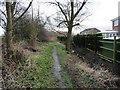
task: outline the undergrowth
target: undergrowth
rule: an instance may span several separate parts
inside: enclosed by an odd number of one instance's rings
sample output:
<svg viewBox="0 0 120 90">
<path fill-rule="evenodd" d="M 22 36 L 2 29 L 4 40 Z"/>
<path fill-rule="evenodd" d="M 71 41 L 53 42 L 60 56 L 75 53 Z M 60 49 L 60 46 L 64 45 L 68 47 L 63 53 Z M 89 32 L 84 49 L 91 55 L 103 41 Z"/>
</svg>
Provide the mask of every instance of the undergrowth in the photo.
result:
<svg viewBox="0 0 120 90">
<path fill-rule="evenodd" d="M 31 65 L 33 66 L 29 66 L 29 65 L 24 67 L 21 71 L 22 79 L 20 79 L 20 76 L 17 80 L 17 84 L 18 82 L 19 86 L 29 88 L 50 88 L 55 87 L 55 80 L 52 73 L 53 59 L 51 54 L 52 52 L 53 47 L 52 44 L 42 43 L 41 44 L 39 47 L 40 52 L 39 52 L 35 54 L 31 53 L 30 55 L 30 59 L 31 61 L 29 61 L 33 63 Z M 31 59 L 32 57 L 32 60 Z"/>
</svg>

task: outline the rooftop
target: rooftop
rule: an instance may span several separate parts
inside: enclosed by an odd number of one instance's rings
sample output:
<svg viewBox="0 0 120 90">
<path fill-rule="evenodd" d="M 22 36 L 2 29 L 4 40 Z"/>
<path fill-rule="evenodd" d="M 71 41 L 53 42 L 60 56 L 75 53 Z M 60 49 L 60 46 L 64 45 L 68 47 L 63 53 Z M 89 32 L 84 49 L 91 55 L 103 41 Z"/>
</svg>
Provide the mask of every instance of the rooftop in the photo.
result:
<svg viewBox="0 0 120 90">
<path fill-rule="evenodd" d="M 101 31 L 96 28 L 88 28 L 83 31 L 95 30 L 99 31 L 99 32 Z"/>
<path fill-rule="evenodd" d="M 97 33 L 118 33 L 118 31 L 111 30 L 108 30 L 99 32 Z"/>
<path fill-rule="evenodd" d="M 112 21 L 114 21 L 118 19 L 120 20 L 120 16 L 117 17 L 111 20 Z"/>
</svg>

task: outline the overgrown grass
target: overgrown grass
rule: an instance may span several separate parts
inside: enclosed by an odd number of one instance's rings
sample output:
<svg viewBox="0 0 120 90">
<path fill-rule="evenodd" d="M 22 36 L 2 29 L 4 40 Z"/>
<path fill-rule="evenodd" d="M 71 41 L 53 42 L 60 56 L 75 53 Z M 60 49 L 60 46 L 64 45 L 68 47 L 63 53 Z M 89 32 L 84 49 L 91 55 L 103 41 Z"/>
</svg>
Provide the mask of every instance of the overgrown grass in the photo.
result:
<svg viewBox="0 0 120 90">
<path fill-rule="evenodd" d="M 62 76 L 66 87 L 71 88 L 72 88 L 72 84 L 70 80 L 70 78 L 67 73 L 68 72 L 64 70 L 65 64 L 65 60 L 68 56 L 69 58 L 69 54 L 67 54 L 64 48 L 64 45 L 61 44 L 57 42 L 53 42 L 55 43 L 42 43 L 40 44 L 39 49 L 40 52 L 36 54 L 35 53 L 31 53 L 30 55 L 30 59 L 32 59 L 32 61 L 31 66 L 27 67 L 25 66 L 21 71 L 21 75 L 22 73 L 21 77 L 18 78 L 16 82 L 16 83 L 19 87 L 22 86 L 20 87 L 36 88 L 55 88 L 57 87 L 56 83 L 57 83 L 55 78 L 53 74 L 53 59 L 52 55 L 53 51 L 53 47 L 56 46 L 57 48 L 58 56 L 61 66 L 62 69 L 61 74 Z"/>
<path fill-rule="evenodd" d="M 56 87 L 54 86 L 55 84 L 55 83 L 53 75 L 50 73 L 53 71 L 51 71 L 53 67 L 53 60 L 52 56 L 53 46 L 52 44 L 47 44 L 49 45 L 44 46 L 46 45 L 43 46 L 42 51 L 43 51 L 39 57 L 36 62 L 37 66 L 36 68 L 39 69 L 39 75 L 42 75 L 38 77 L 40 77 L 38 80 L 40 81 L 36 82 L 37 84 L 33 86 L 37 87 L 35 86 L 48 87 Z"/>
<path fill-rule="evenodd" d="M 68 54 L 66 50 L 65 51 L 65 46 L 58 43 L 56 46 L 57 48 L 59 60 L 62 67 L 62 75 L 64 79 L 64 81 L 67 87 L 73 88 L 73 86 L 71 82 L 70 77 L 65 70 L 66 63 L 69 62 L 70 57 L 72 61 L 73 59 L 73 61 L 77 59 L 78 59 L 74 54 L 70 53 Z M 96 84 L 96 80 L 93 79 L 93 77 L 90 77 L 92 76 L 88 73 L 84 71 L 79 68 L 79 71 L 78 72 L 81 78 L 80 79 L 81 83 L 80 81 L 81 85 L 83 84 L 84 85 L 88 85 L 90 87 L 96 87 L 93 85 L 95 85 L 99 86 Z M 73 69 L 74 67 L 77 71 L 78 68 L 74 65 Z"/>
<path fill-rule="evenodd" d="M 36 88 L 51 88 L 56 87 L 55 85 L 55 81 L 54 77 L 52 73 L 53 63 L 52 53 L 53 49 L 53 44 L 42 43 L 40 46 L 40 51 L 39 55 L 35 55 L 33 54 L 32 56 L 32 53 L 30 57 L 34 58 L 34 63 L 32 63 L 32 67 L 30 68 L 23 68 L 22 72 L 21 70 L 22 77 L 24 77 L 24 80 L 22 79 L 17 80 L 17 83 L 22 84 L 22 88 L 24 85 L 25 87 Z"/>
<path fill-rule="evenodd" d="M 67 88 L 73 88 L 73 86 L 71 82 L 70 78 L 66 70 L 65 69 L 65 60 L 69 58 L 68 57 L 71 55 L 69 53 L 68 55 L 65 49 L 65 46 L 59 43 L 56 43 L 57 50 L 60 64 L 61 64 L 62 72 L 61 74 L 64 80 L 64 82 Z"/>
<path fill-rule="evenodd" d="M 88 85 L 86 86 L 90 88 L 95 87 L 99 87 L 99 85 L 98 85 L 96 80 L 88 73 L 84 71 L 79 69 L 79 73 L 81 74 L 79 74 L 81 78 L 81 83 L 84 85 Z"/>
</svg>

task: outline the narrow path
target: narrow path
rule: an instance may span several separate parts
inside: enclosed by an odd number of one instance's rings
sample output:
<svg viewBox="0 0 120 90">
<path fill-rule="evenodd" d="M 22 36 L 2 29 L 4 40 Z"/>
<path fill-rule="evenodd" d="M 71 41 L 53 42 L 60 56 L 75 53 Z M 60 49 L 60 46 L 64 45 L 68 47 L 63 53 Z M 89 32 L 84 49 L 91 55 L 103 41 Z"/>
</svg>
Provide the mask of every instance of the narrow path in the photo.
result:
<svg viewBox="0 0 120 90">
<path fill-rule="evenodd" d="M 0 90 L 2 90 L 2 79 L 3 81 L 2 76 L 2 37 L 0 37 Z"/>
<path fill-rule="evenodd" d="M 61 71 L 61 66 L 60 66 L 58 57 L 56 47 L 54 47 L 53 52 L 52 56 L 53 54 L 54 63 L 54 75 L 57 81 L 56 86 L 57 84 L 58 88 L 65 88 L 64 82 L 62 78 L 60 73 Z"/>
</svg>

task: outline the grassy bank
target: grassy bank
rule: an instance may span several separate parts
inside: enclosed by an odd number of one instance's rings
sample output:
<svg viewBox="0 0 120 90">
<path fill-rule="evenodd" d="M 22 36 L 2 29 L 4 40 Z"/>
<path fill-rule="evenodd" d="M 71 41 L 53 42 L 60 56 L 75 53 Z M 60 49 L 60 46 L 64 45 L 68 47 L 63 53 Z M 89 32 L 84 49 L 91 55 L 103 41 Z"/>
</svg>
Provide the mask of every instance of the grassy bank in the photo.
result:
<svg viewBox="0 0 120 90">
<path fill-rule="evenodd" d="M 55 81 L 54 77 L 52 73 L 53 60 L 52 55 L 53 48 L 53 44 L 41 43 L 38 47 L 38 52 L 34 53 L 28 52 L 29 56 L 28 61 L 27 59 L 27 64 L 29 65 L 24 66 L 22 70 L 21 71 L 21 76 L 17 78 L 17 82 L 16 80 L 17 84 L 15 85 L 19 85 L 20 88 L 20 86 L 23 87 L 38 88 L 47 88 L 45 87 L 49 88 L 56 87 L 55 85 Z"/>
<path fill-rule="evenodd" d="M 27 52 L 26 54 L 28 54 L 28 59 L 26 64 L 21 71 L 21 75 L 18 77 L 17 76 L 16 85 L 18 87 L 23 87 L 27 88 L 25 87 L 32 88 L 55 88 L 57 87 L 56 83 L 57 83 L 55 78 L 53 74 L 53 59 L 52 55 L 53 51 L 53 47 L 55 46 L 57 47 L 58 57 L 60 61 L 61 67 L 62 69 L 61 74 L 65 83 L 65 86 L 70 88 L 71 86 L 72 88 L 72 85 L 69 77 L 66 71 L 64 70 L 65 64 L 64 65 L 65 58 L 69 56 L 64 49 L 64 46 L 57 42 L 53 42 L 55 43 L 40 43 L 38 47 L 37 45 L 38 50 L 39 51 L 35 53 L 31 52 Z"/>
<path fill-rule="evenodd" d="M 52 54 L 53 52 L 53 48 L 56 47 L 59 61 L 61 66 L 61 70 L 60 73 L 62 77 L 62 81 L 63 80 L 66 87 L 67 88 L 88 88 L 107 87 L 107 85 L 104 85 L 104 81 L 107 80 L 107 76 L 110 78 L 112 76 L 106 71 L 97 71 L 92 68 L 89 67 L 89 64 L 86 63 L 81 60 L 75 54 L 69 53 L 65 50 L 65 46 L 61 44 L 58 42 L 55 42 L 51 43 L 39 43 L 36 48 L 38 49 L 37 52 L 32 52 L 28 50 L 25 50 L 25 55 L 28 57 L 24 66 L 20 66 L 23 68 L 20 68 L 20 73 L 18 70 L 17 77 L 15 77 L 15 81 L 12 79 L 14 82 L 15 83 L 11 83 L 16 89 L 16 87 L 19 88 L 55 88 L 59 87 L 57 86 L 59 81 L 57 80 L 56 79 L 54 75 L 54 62 Z M 106 77 L 106 79 L 104 78 L 103 77 L 103 76 Z M 108 75 L 106 74 L 108 73 Z"/>
</svg>

